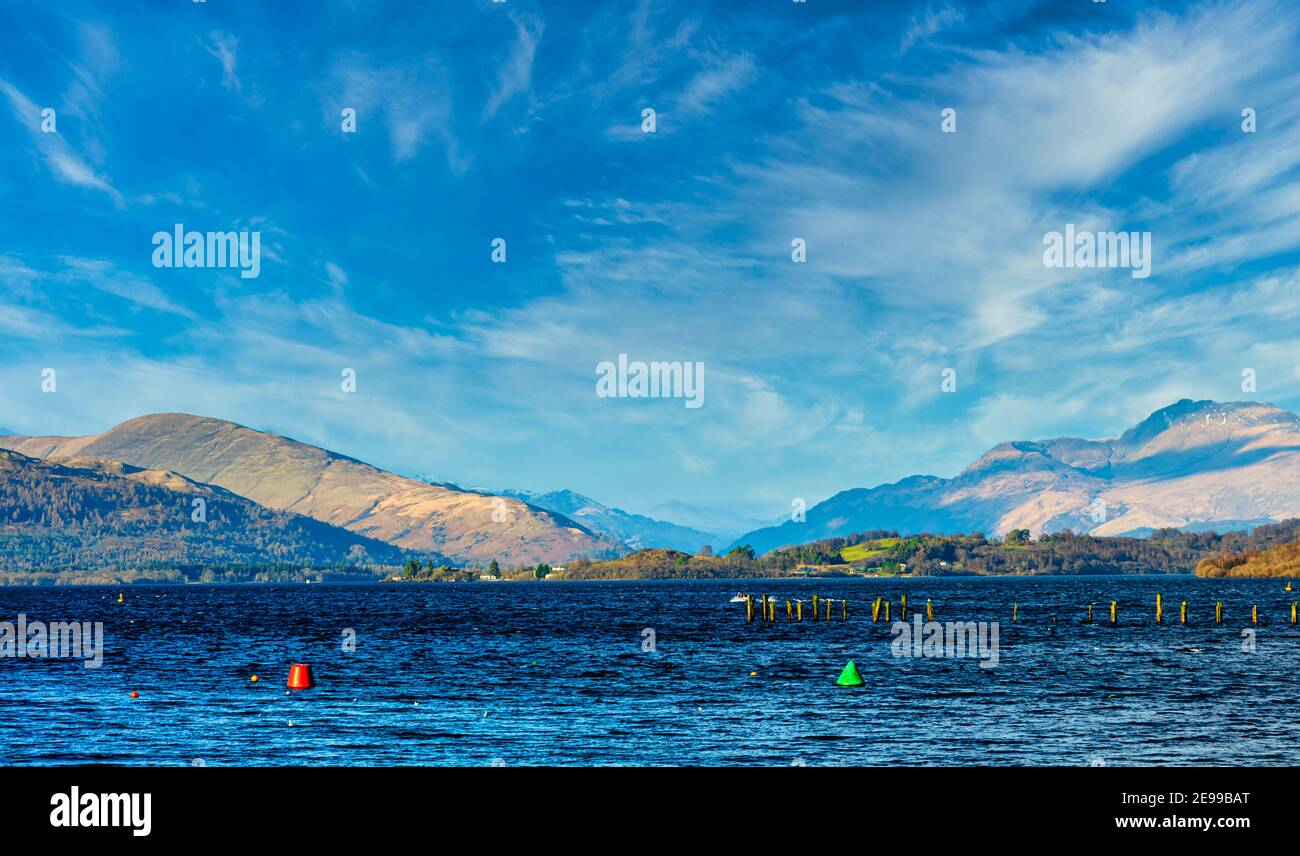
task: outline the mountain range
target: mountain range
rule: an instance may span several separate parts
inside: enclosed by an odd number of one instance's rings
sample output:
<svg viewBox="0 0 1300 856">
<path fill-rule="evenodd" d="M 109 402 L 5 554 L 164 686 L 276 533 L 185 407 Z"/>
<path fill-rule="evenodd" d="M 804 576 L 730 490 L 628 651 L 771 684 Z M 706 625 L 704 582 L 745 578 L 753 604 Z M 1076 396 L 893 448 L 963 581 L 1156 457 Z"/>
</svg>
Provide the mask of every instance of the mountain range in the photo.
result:
<svg viewBox="0 0 1300 856">
<path fill-rule="evenodd" d="M 399 548 L 456 562 L 485 564 L 492 559 L 511 564 L 564 561 L 575 556 L 602 556 L 622 553 L 622 544 L 561 516 L 511 497 L 490 496 L 406 478 L 340 454 L 274 434 L 258 431 L 224 420 L 168 412 L 131 419 L 101 434 L 76 437 L 0 436 L 0 446 L 33 457 L 58 459 L 77 455 L 102 458 L 145 469 L 171 471 L 199 483 L 217 486 L 270 509 L 292 512 Z"/>
<path fill-rule="evenodd" d="M 0 435 L 0 570 L 37 568 L 44 549 L 50 564 L 66 567 L 116 567 L 142 562 L 267 562 L 399 564 L 409 555 L 462 565 L 558 563 L 577 558 L 610 558 L 638 548 L 667 548 L 693 554 L 707 543 L 722 553 L 726 539 L 681 520 L 706 519 L 724 525 L 727 515 L 678 503 L 659 507 L 678 522 L 627 512 L 575 492 L 477 491 L 405 477 L 326 449 L 215 418 L 169 413 L 137 417 L 99 434 L 74 437 Z M 1230 530 L 1300 516 L 1300 417 L 1271 405 L 1253 402 L 1184 401 L 1162 409 L 1114 439 L 1063 438 L 999 443 L 951 479 L 919 474 L 891 484 L 842 491 L 808 510 L 805 520 L 751 529 L 729 546 L 750 545 L 759 551 L 874 530 L 938 534 L 1072 531 L 1097 535 L 1142 535 L 1161 528 Z M 195 497 L 204 498 L 220 525 L 193 527 L 186 511 Z"/>
<path fill-rule="evenodd" d="M 591 498 L 570 490 L 561 490 L 547 493 L 507 490 L 500 493 L 559 514 L 578 522 L 590 530 L 615 538 L 633 550 L 649 548 L 668 548 L 696 554 L 704 545 L 719 546 L 728 538 L 693 528 L 606 506 Z"/>
<path fill-rule="evenodd" d="M 1034 534 L 1063 530 L 1100 535 L 1141 535 L 1160 528 L 1240 528 L 1300 516 L 1300 417 L 1266 403 L 1181 400 L 1156 412 L 1117 438 L 1098 440 L 1071 438 L 999 443 L 951 479 L 919 474 L 891 484 L 842 491 L 808 510 L 806 520 L 758 529 L 736 538 L 735 545 L 749 544 L 761 553 L 780 546 L 870 530 L 937 533 L 984 532 L 996 535 L 1023 528 Z"/>
</svg>

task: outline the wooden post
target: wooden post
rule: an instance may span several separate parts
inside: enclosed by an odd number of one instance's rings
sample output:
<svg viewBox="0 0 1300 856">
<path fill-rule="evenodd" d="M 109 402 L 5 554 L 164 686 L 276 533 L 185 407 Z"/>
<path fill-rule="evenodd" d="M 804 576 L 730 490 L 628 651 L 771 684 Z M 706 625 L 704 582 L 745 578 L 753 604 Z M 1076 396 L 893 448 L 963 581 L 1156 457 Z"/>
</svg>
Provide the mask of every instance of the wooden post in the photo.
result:
<svg viewBox="0 0 1300 856">
<path fill-rule="evenodd" d="M 881 607 L 882 598 L 878 596 L 874 602 L 872 608 L 872 623 L 877 623 Z"/>
<path fill-rule="evenodd" d="M 933 622 L 933 610 L 931 600 L 927 598 L 926 607 L 927 622 Z"/>
<path fill-rule="evenodd" d="M 1156 594 L 1156 624 L 1162 624 L 1163 613 L 1161 595 L 1158 591 Z"/>
<path fill-rule="evenodd" d="M 1181 601 L 1180 614 L 1180 624 L 1187 625 L 1187 608 L 1188 604 L 1186 600 Z"/>
<path fill-rule="evenodd" d="M 907 595 L 905 593 L 901 596 L 900 613 L 900 617 L 902 621 L 907 621 L 908 607 Z"/>
<path fill-rule="evenodd" d="M 1087 617 L 1085 623 L 1091 624 L 1093 620 L 1093 604 L 1089 602 L 1087 609 Z"/>
<path fill-rule="evenodd" d="M 842 622 L 847 620 L 847 599 L 842 600 Z"/>
<path fill-rule="evenodd" d="M 1215 614 L 1215 624 L 1218 625 L 1222 624 L 1222 615 L 1223 605 L 1221 601 L 1216 603 Z"/>
<path fill-rule="evenodd" d="M 831 611 L 833 603 L 833 599 L 826 599 L 826 613 L 825 617 L 826 621 L 831 621 Z"/>
<path fill-rule="evenodd" d="M 1252 614 L 1251 612 L 1252 625 L 1257 625 L 1257 605 L 1252 605 Z"/>
<path fill-rule="evenodd" d="M 884 603 L 884 619 L 887 624 L 890 620 L 890 601 L 886 600 Z"/>
<path fill-rule="evenodd" d="M 1110 618 L 1112 626 L 1117 626 L 1117 602 L 1112 600 L 1110 608 Z"/>
<path fill-rule="evenodd" d="M 753 620 L 754 606 L 752 595 L 746 596 L 747 616 L 747 622 L 752 623 Z"/>
<path fill-rule="evenodd" d="M 1297 624 L 1297 607 L 1299 602 L 1293 601 L 1291 608 L 1291 622 L 1293 625 Z"/>
<path fill-rule="evenodd" d="M 1018 603 L 1013 603 L 1013 609 L 1012 622 L 1017 624 L 1018 618 Z"/>
<path fill-rule="evenodd" d="M 818 595 L 814 594 L 812 596 L 812 615 L 814 622 L 818 617 Z"/>
<path fill-rule="evenodd" d="M 793 619 L 793 609 L 791 601 L 787 599 L 786 604 L 787 619 Z"/>
</svg>

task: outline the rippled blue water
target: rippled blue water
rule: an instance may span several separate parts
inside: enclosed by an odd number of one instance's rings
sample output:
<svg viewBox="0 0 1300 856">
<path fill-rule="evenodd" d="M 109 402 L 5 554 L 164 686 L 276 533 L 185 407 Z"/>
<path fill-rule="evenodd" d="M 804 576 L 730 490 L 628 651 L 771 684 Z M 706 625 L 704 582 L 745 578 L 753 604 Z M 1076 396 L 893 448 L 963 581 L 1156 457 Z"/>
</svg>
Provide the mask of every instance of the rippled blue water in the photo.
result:
<svg viewBox="0 0 1300 856">
<path fill-rule="evenodd" d="M 0 760 L 7 764 L 306 765 L 658 764 L 713 765 L 1299 764 L 1300 629 L 1289 624 L 1291 599 L 1281 580 L 1215 581 L 1183 577 L 615 582 L 595 583 L 127 587 L 125 604 L 116 604 L 117 588 L 0 588 L 0 619 L 104 621 L 104 666 L 87 670 L 77 661 L 0 658 Z M 894 657 L 889 626 L 870 622 L 870 601 L 906 592 L 914 609 L 932 597 L 938 620 L 999 621 L 999 664 L 984 670 L 975 660 Z M 784 600 L 814 594 L 850 600 L 849 620 L 786 622 Z M 727 603 L 738 588 L 779 598 L 777 623 L 747 625 L 744 605 Z M 287 667 L 297 660 L 311 663 L 318 687 L 286 695 Z M 849 690 L 833 683 L 847 660 L 855 659 L 867 686 Z M 1254 652 L 1242 650 L 1252 603 L 1261 607 Z M 1164 593 L 1166 626 L 1152 623 L 1156 591 Z M 1120 628 L 1104 623 L 1110 599 L 1120 601 Z M 1178 603 L 1191 601 L 1191 625 L 1178 626 Z M 1214 601 L 1225 601 L 1225 625 L 1212 626 Z M 1081 623 L 1087 602 L 1096 601 L 1096 625 Z M 346 628 L 356 631 L 356 651 L 342 650 Z M 643 651 L 646 627 L 654 631 L 655 651 Z M 1019 603 L 1019 623 L 1011 624 L 1012 603 Z"/>
</svg>

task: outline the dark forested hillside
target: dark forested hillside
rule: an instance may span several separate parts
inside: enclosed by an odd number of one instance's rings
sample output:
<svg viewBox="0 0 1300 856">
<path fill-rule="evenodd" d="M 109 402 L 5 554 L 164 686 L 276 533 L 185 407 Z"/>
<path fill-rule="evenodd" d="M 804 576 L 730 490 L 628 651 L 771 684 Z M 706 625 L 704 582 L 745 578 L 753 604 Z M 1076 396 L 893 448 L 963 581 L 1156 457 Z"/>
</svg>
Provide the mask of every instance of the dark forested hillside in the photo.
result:
<svg viewBox="0 0 1300 856">
<path fill-rule="evenodd" d="M 401 564 L 400 549 L 300 515 L 268 509 L 225 490 L 193 482 L 175 474 L 141 469 L 95 459 L 70 459 L 60 462 L 30 458 L 12 451 L 0 450 L 0 581 L 28 581 L 33 573 L 82 576 L 117 571 L 129 576 L 198 577 L 206 571 L 231 579 L 231 570 L 259 568 L 274 570 L 281 577 L 290 569 L 346 567 L 374 563 Z"/>
</svg>

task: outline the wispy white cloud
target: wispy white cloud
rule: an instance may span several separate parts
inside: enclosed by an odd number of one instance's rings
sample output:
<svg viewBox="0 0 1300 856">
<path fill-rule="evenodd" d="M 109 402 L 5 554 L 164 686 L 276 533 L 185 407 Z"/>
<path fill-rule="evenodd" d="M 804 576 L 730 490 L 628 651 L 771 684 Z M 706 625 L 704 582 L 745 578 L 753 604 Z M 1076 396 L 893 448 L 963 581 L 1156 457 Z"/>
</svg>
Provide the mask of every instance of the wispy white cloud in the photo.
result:
<svg viewBox="0 0 1300 856">
<path fill-rule="evenodd" d="M 508 57 L 499 70 L 496 84 L 489 96 L 483 112 L 483 119 L 488 120 L 494 117 L 501 108 L 515 97 L 529 90 L 534 59 L 538 45 L 544 31 L 544 23 L 539 19 L 523 16 L 510 16 L 516 28 L 516 37 Z"/>
<path fill-rule="evenodd" d="M 154 283 L 140 276 L 118 269 L 108 260 L 71 257 L 61 257 L 65 269 L 51 277 L 54 281 L 66 284 L 70 282 L 84 282 L 105 293 L 119 297 L 137 306 L 179 316 L 193 320 L 197 318 L 195 313 L 172 300 Z"/>
<path fill-rule="evenodd" d="M 960 8 L 950 5 L 944 5 L 937 8 L 930 8 L 912 18 L 900 42 L 900 51 L 905 52 L 918 43 L 942 31 L 962 22 L 965 16 Z"/>
<path fill-rule="evenodd" d="M 326 261 L 324 265 L 325 270 L 332 288 L 337 293 L 348 284 L 348 278 L 344 270 L 332 261 Z"/>
<path fill-rule="evenodd" d="M 693 77 L 675 101 L 675 114 L 690 116 L 705 113 L 715 104 L 741 90 L 755 78 L 758 69 L 754 61 L 748 54 L 740 54 L 722 59 L 702 70 Z"/>
<path fill-rule="evenodd" d="M 106 81 L 121 67 L 121 58 L 114 38 L 108 28 L 87 22 L 81 22 L 77 25 L 80 50 L 80 61 L 66 63 L 72 74 L 72 78 L 63 96 L 60 113 L 93 122 L 98 126 L 100 109 L 107 100 L 105 89 Z"/>
<path fill-rule="evenodd" d="M 41 108 L 6 80 L 0 78 L 0 90 L 7 98 L 14 119 L 28 132 L 37 151 L 44 163 L 57 180 L 64 183 L 103 192 L 109 196 L 118 208 L 125 208 L 125 201 L 121 193 L 112 185 L 107 177 L 97 171 L 75 152 L 63 135 L 57 132 L 48 133 L 41 130 Z"/>
<path fill-rule="evenodd" d="M 683 130 L 687 122 L 711 115 L 714 109 L 740 93 L 757 79 L 759 70 L 756 62 L 750 55 L 742 52 L 730 55 L 704 55 L 693 61 L 695 69 L 678 92 L 667 88 L 660 95 L 648 99 L 645 105 L 654 108 L 658 115 L 656 120 L 657 134 L 671 134 Z M 639 109 L 630 114 L 628 121 L 616 123 L 606 131 L 607 138 L 627 141 L 647 139 L 647 135 L 641 130 Z"/>
<path fill-rule="evenodd" d="M 219 62 L 222 72 L 222 85 L 238 94 L 242 92 L 242 88 L 238 73 L 238 39 L 231 34 L 219 31 L 215 31 L 209 34 L 208 42 L 204 45 L 204 49 Z"/>
<path fill-rule="evenodd" d="M 444 148 L 448 166 L 453 173 L 462 173 L 469 168 L 470 158 L 461 152 L 457 138 L 451 129 L 453 114 L 451 89 L 443 66 L 433 55 L 386 66 L 363 54 L 349 51 L 336 59 L 322 97 L 325 120 L 333 129 L 337 127 L 339 112 L 344 106 L 358 110 L 358 125 L 379 121 L 387 129 L 393 160 L 400 162 L 414 159 L 431 137 L 439 140 Z"/>
</svg>

